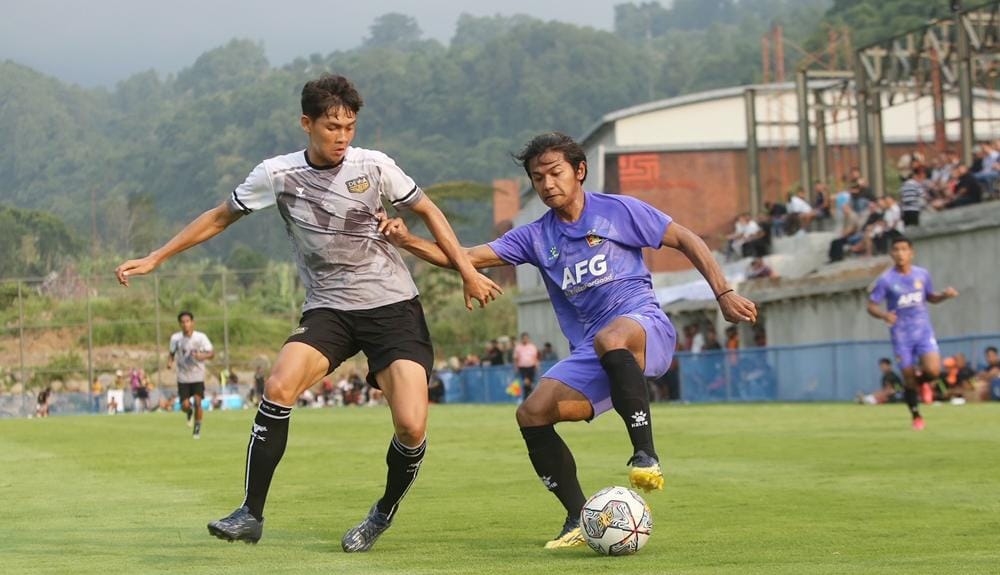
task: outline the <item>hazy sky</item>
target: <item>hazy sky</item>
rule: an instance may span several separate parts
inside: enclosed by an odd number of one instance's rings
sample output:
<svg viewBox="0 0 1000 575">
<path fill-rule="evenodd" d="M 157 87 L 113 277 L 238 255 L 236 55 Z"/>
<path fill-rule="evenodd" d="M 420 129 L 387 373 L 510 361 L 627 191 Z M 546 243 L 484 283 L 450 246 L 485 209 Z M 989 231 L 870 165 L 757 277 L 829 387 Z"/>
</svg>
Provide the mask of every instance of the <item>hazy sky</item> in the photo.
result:
<svg viewBox="0 0 1000 575">
<path fill-rule="evenodd" d="M 134 73 L 150 69 L 166 73 L 189 66 L 202 53 L 235 37 L 263 41 L 271 64 L 285 64 L 296 57 L 356 47 L 367 34 L 369 26 L 377 16 L 393 11 L 415 16 L 425 36 L 448 42 L 460 13 L 468 13 L 476 16 L 526 14 L 547 20 L 558 20 L 605 29 L 613 27 L 613 6 L 627 0 L 486 0 L 444 1 L 365 0 L 318 2 L 259 0 L 0 0 L 0 61 L 9 59 L 66 81 L 88 86 L 103 85 L 110 86 Z"/>
</svg>

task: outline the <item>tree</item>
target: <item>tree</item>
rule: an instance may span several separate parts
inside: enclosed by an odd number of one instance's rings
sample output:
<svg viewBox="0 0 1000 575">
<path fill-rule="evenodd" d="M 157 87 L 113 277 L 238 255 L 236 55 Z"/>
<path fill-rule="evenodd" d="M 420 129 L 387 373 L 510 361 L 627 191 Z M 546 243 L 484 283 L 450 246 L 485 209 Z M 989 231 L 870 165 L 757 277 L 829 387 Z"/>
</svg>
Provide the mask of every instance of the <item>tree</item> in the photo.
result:
<svg viewBox="0 0 1000 575">
<path fill-rule="evenodd" d="M 78 245 L 73 234 L 62 220 L 46 212 L 22 209 L 6 206 L 0 206 L 0 242 L 4 247 L 0 252 L 0 277 L 8 276 L 40 276 L 56 269 L 78 253 Z"/>
<path fill-rule="evenodd" d="M 367 48 L 389 48 L 404 49 L 420 41 L 422 31 L 417 22 L 413 17 L 399 13 L 389 13 L 378 17 L 369 28 L 369 36 L 363 40 L 363 46 Z"/>
</svg>

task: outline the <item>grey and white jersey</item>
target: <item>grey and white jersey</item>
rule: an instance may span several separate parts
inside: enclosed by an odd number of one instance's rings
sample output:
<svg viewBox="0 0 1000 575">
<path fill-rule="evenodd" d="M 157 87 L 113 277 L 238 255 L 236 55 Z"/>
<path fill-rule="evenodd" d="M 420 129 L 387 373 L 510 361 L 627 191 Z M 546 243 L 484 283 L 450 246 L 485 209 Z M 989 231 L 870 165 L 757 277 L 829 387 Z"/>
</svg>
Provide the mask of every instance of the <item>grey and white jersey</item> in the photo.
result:
<svg viewBox="0 0 1000 575">
<path fill-rule="evenodd" d="M 169 346 L 170 354 L 174 357 L 178 383 L 197 383 L 205 381 L 205 362 L 197 360 L 193 355 L 194 352 L 213 352 L 213 347 L 207 335 L 199 331 L 193 331 L 191 337 L 186 337 L 180 331 L 173 334 L 170 339 Z"/>
<path fill-rule="evenodd" d="M 423 197 L 423 191 L 386 155 L 377 151 L 349 147 L 342 162 L 335 167 L 323 168 L 311 164 L 304 150 L 265 160 L 252 171 L 244 183 L 235 189 L 230 199 L 230 207 L 248 214 L 276 204 L 283 218 L 306 294 L 303 311 L 318 308 L 345 310 L 371 309 L 411 299 L 419 293 L 396 248 L 377 232 L 378 214 L 383 212 L 382 197 L 398 207 L 411 206 Z"/>
</svg>

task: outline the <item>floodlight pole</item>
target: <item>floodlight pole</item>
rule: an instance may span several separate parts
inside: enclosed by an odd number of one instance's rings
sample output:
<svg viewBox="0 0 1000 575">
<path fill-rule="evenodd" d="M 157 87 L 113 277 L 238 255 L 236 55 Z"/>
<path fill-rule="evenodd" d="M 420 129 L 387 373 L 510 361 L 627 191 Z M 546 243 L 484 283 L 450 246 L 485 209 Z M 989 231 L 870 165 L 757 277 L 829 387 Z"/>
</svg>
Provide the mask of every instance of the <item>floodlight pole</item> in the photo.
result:
<svg viewBox="0 0 1000 575">
<path fill-rule="evenodd" d="M 814 98 L 816 141 L 816 154 L 817 158 L 816 167 L 816 180 L 826 183 L 828 176 L 827 154 L 828 154 L 825 122 L 826 116 L 826 110 L 822 90 L 816 90 L 814 93 Z M 815 201 L 813 186 L 810 181 L 807 193 L 811 201 Z"/>
<path fill-rule="evenodd" d="M 969 33 L 966 27 L 967 19 L 959 10 L 955 12 L 955 25 L 958 43 L 957 63 L 959 80 L 960 119 L 960 132 L 963 163 L 968 166 L 973 162 L 974 130 L 974 116 L 972 92 L 972 76 L 970 52 L 970 42 Z M 960 8 L 957 2 L 955 7 Z"/>
<path fill-rule="evenodd" d="M 231 369 L 229 343 L 228 306 L 226 272 L 224 268 L 221 274 L 222 304 L 223 314 L 223 335 L 226 371 L 230 373 Z M 222 382 L 223 390 L 228 382 Z"/>
<path fill-rule="evenodd" d="M 811 196 L 811 187 L 810 183 L 812 179 L 810 160 L 810 148 L 808 86 L 808 77 L 806 69 L 801 69 L 796 72 L 796 87 L 798 118 L 800 174 L 800 182 L 803 189 Z"/>
<path fill-rule="evenodd" d="M 858 158 L 859 168 L 863 177 L 871 179 L 871 152 L 869 128 L 869 86 L 866 74 L 862 66 L 860 54 L 854 53 L 855 81 L 855 106 L 856 104 Z"/>
<path fill-rule="evenodd" d="M 154 352 L 156 359 L 156 370 L 157 388 L 162 390 L 161 357 L 161 350 L 160 346 L 162 341 L 160 311 L 160 287 L 158 273 L 153 273 L 154 289 L 154 308 L 155 330 L 155 339 Z"/>
<path fill-rule="evenodd" d="M 752 88 L 744 91 L 745 116 L 747 137 L 747 154 L 749 185 L 749 208 L 752 217 L 756 217 L 760 211 L 761 203 L 761 193 L 759 163 L 759 151 L 756 130 L 757 125 L 756 110 L 756 91 Z"/>
<path fill-rule="evenodd" d="M 88 375 L 87 386 L 89 403 L 93 406 L 93 392 L 92 387 L 94 379 L 93 354 L 93 324 L 90 279 L 90 277 L 85 285 L 86 293 L 87 333 L 87 361 Z"/>
<path fill-rule="evenodd" d="M 17 286 L 18 298 L 18 315 L 19 319 L 18 323 L 19 339 L 19 362 L 22 403 L 21 408 L 22 414 L 26 413 L 25 401 L 25 397 L 27 389 L 27 384 L 25 364 L 24 327 L 24 309 L 23 304 L 22 281 L 18 280 Z"/>
<path fill-rule="evenodd" d="M 870 153 L 871 161 L 870 165 L 871 175 L 868 182 L 875 196 L 881 199 L 885 194 L 885 161 L 884 138 L 882 122 L 882 94 L 876 87 L 871 95 L 869 110 L 869 135 L 871 140 Z"/>
</svg>

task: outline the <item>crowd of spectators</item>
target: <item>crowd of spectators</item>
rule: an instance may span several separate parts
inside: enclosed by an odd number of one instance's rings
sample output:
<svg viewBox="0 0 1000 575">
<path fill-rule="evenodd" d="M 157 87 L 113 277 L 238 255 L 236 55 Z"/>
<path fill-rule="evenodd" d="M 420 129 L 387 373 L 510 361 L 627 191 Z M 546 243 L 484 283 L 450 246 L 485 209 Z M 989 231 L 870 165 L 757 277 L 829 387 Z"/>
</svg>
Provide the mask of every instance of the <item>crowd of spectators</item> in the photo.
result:
<svg viewBox="0 0 1000 575">
<path fill-rule="evenodd" d="M 893 236 L 903 233 L 906 227 L 919 226 L 921 213 L 928 211 L 941 211 L 974 204 L 997 197 L 1000 184 L 1000 140 L 975 146 L 973 164 L 965 166 L 953 150 L 938 154 L 929 159 L 917 151 L 901 156 L 897 168 L 902 184 L 884 197 L 876 198 L 869 184 L 856 167 L 842 178 L 841 190 L 831 194 L 826 182 L 814 181 L 811 203 L 802 187 L 788 197 L 786 203 L 765 201 L 763 213 L 755 219 L 748 213 L 741 213 L 734 223 L 733 231 L 727 235 L 727 257 L 731 260 L 749 257 L 760 258 L 770 253 L 772 238 L 796 235 L 819 229 L 831 231 L 836 235 L 828 250 L 829 262 L 839 261 L 849 256 L 868 256 L 886 253 Z"/>
</svg>

